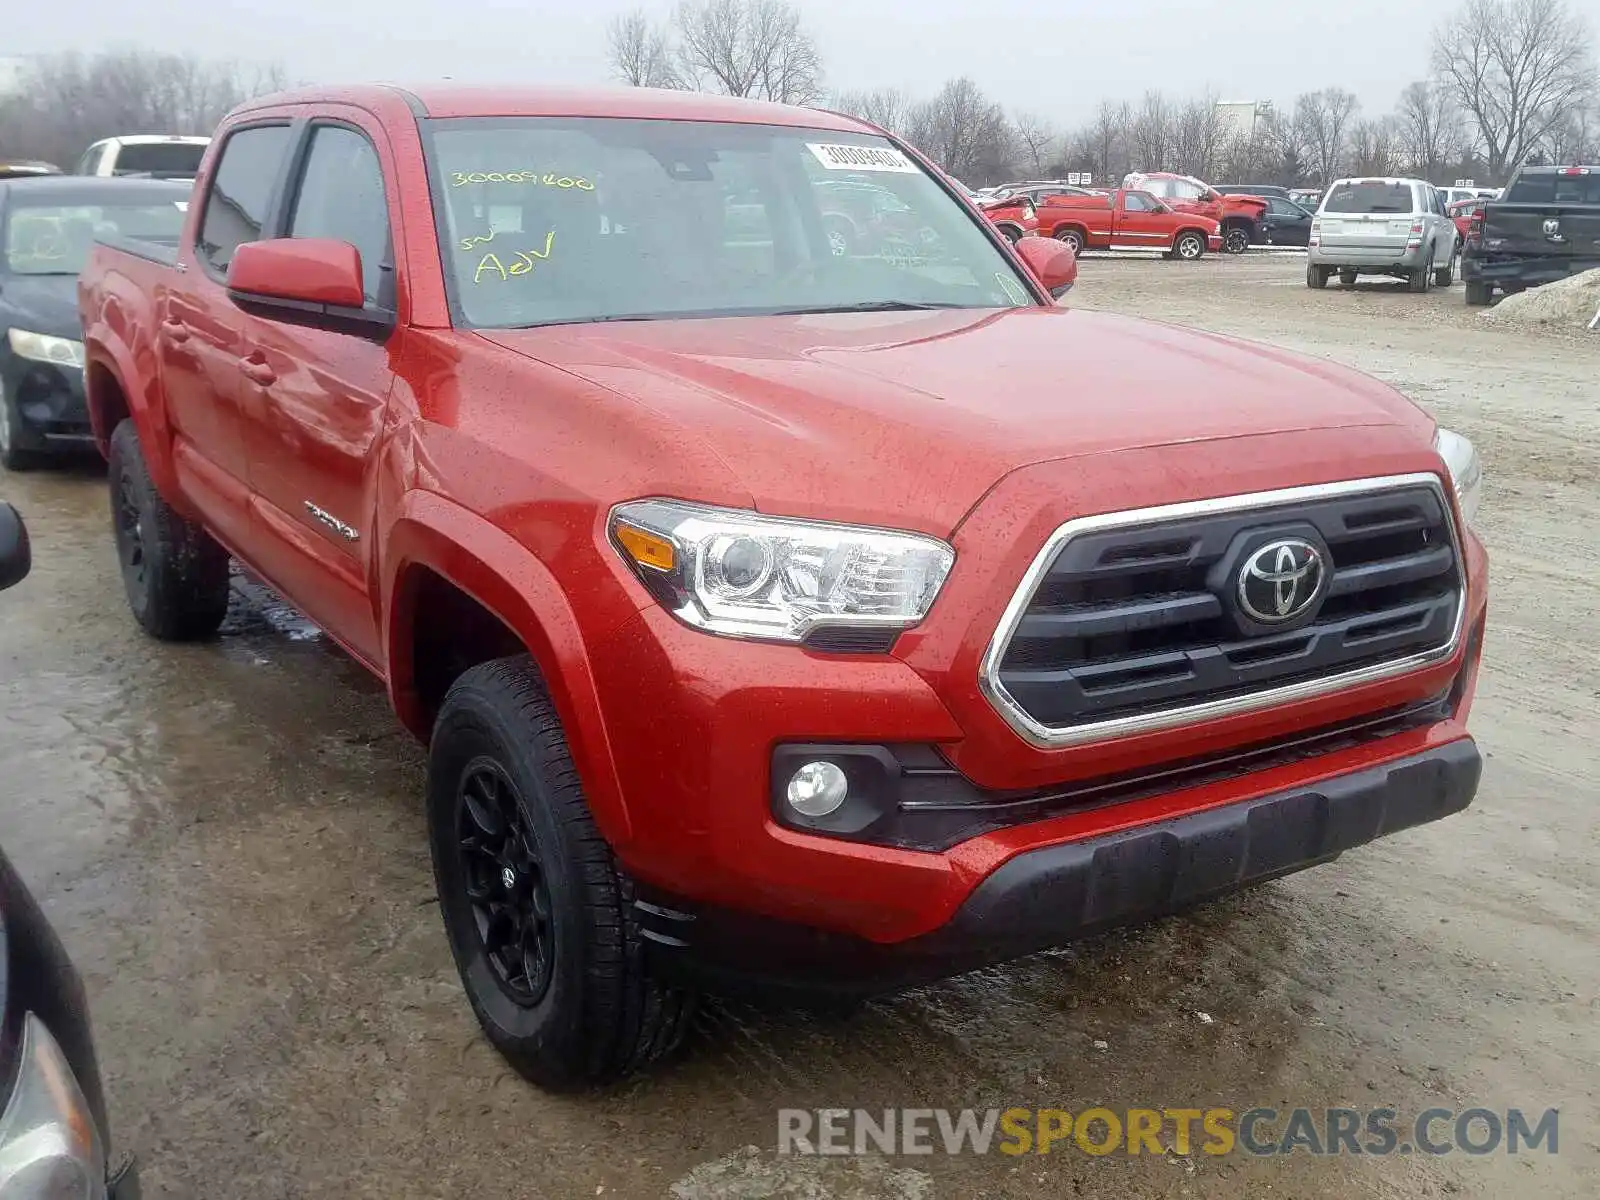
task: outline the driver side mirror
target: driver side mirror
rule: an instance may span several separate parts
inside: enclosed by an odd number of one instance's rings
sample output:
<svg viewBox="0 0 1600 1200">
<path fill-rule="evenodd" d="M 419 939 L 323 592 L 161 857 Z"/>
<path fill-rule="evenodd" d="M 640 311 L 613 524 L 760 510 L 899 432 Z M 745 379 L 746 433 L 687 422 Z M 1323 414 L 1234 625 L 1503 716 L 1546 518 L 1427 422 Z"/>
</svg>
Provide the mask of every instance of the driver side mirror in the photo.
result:
<svg viewBox="0 0 1600 1200">
<path fill-rule="evenodd" d="M 242 308 L 268 319 L 370 336 L 387 336 L 394 326 L 394 314 L 366 307 L 360 251 L 352 244 L 332 239 L 312 238 L 282 238 L 240 244 L 234 252 L 225 283 L 231 299 Z"/>
<path fill-rule="evenodd" d="M 1075 283 L 1077 272 L 1076 255 L 1069 246 L 1052 238 L 1034 236 L 1020 238 L 1013 246 L 1030 271 L 1053 297 L 1060 299 Z"/>
<path fill-rule="evenodd" d="M 25 524 L 15 507 L 8 503 L 0 503 L 0 590 L 10 588 L 23 580 L 31 571 L 31 548 Z"/>
</svg>

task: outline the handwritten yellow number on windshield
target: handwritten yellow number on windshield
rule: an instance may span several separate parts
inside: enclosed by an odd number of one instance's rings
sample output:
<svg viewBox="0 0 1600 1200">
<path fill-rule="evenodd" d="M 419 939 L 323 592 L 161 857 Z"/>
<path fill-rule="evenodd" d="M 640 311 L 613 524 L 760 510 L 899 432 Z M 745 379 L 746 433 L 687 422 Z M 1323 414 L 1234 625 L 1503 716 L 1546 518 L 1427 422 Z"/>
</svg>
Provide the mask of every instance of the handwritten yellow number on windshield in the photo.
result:
<svg viewBox="0 0 1600 1200">
<path fill-rule="evenodd" d="M 492 278 L 497 276 L 503 281 L 514 276 L 524 275 L 533 270 L 538 261 L 548 260 L 553 248 L 554 230 L 548 232 L 542 250 L 530 249 L 517 252 L 508 266 L 493 252 L 485 254 L 478 263 L 473 278 L 474 284 L 478 284 L 486 271 Z"/>
<path fill-rule="evenodd" d="M 558 175 L 550 172 L 544 173 L 530 170 L 506 172 L 451 172 L 451 187 L 461 187 L 473 184 L 496 183 L 517 183 L 540 184 L 561 189 L 595 190 L 595 184 L 583 177 Z"/>
</svg>

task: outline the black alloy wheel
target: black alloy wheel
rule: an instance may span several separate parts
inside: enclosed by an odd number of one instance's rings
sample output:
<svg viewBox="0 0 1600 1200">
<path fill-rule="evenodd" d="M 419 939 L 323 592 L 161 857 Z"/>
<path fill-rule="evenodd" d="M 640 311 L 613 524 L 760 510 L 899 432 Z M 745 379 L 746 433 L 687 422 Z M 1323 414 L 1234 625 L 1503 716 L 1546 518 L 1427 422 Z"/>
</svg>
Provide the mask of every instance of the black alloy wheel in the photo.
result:
<svg viewBox="0 0 1600 1200">
<path fill-rule="evenodd" d="M 538 1004 L 548 992 L 555 968 L 556 940 L 549 886 L 541 853 L 514 784 L 495 760 L 483 756 L 469 764 L 458 783 L 456 825 L 462 879 L 486 960 L 506 997 L 524 1009 Z"/>
</svg>

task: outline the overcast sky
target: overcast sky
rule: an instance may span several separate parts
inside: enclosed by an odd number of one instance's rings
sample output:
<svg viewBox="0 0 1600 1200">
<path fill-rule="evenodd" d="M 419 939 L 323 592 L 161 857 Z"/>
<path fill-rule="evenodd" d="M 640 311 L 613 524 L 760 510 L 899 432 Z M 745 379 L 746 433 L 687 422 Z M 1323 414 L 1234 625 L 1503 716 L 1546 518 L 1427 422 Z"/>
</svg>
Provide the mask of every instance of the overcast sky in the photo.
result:
<svg viewBox="0 0 1600 1200">
<path fill-rule="evenodd" d="M 949 78 L 966 73 L 1010 109 L 1036 110 L 1066 124 L 1085 119 L 1102 97 L 1134 98 L 1153 86 L 1180 97 L 1213 89 L 1222 99 L 1291 101 L 1301 91 L 1338 84 L 1356 93 L 1369 114 L 1387 112 L 1406 83 L 1425 75 L 1430 30 L 1462 0 L 1365 0 L 1268 4 L 1215 0 L 801 0 L 801 11 L 822 49 L 830 88 L 898 86 L 925 95 Z M 206 56 L 281 61 L 293 77 L 315 81 L 424 81 L 449 76 L 463 82 L 605 83 L 604 30 L 608 15 L 639 6 L 624 0 L 163 0 L 137 5 L 121 0 L 15 1 L 5 22 L 5 52 L 17 54 L 136 45 L 197 52 Z M 1574 0 L 1599 25 L 1600 0 Z M 643 7 L 665 15 L 671 0 L 647 0 Z"/>
</svg>

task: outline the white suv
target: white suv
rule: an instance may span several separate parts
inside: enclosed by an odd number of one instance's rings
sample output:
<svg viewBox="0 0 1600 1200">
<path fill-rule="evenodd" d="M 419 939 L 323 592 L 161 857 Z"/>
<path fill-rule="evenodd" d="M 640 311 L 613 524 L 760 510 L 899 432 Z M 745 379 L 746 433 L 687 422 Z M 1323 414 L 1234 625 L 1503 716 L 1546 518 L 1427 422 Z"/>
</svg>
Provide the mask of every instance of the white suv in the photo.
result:
<svg viewBox="0 0 1600 1200">
<path fill-rule="evenodd" d="M 74 174 L 100 176 L 149 175 L 161 178 L 192 181 L 197 176 L 202 159 L 210 141 L 209 137 L 170 135 L 131 135 L 103 139 L 92 144 L 80 159 Z"/>
<path fill-rule="evenodd" d="M 1335 181 L 1324 194 L 1311 228 L 1306 279 L 1309 288 L 1323 289 L 1336 271 L 1345 286 L 1353 285 L 1359 275 L 1383 275 L 1407 280 L 1412 292 L 1426 292 L 1430 286 L 1449 287 L 1455 278 L 1460 236 L 1439 190 L 1424 180 L 1401 178 L 1349 178 Z"/>
</svg>

